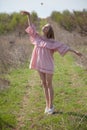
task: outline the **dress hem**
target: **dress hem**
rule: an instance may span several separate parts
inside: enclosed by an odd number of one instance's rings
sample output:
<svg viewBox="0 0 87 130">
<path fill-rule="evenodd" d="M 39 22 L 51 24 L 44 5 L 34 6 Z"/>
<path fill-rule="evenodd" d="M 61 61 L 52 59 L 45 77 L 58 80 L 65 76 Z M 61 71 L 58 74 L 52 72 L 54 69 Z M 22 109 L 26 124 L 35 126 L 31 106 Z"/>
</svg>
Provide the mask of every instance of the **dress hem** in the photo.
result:
<svg viewBox="0 0 87 130">
<path fill-rule="evenodd" d="M 55 72 L 53 71 L 49 71 L 36 68 L 30 67 L 29 68 L 29 69 L 33 69 L 44 73 L 53 74 Z"/>
</svg>

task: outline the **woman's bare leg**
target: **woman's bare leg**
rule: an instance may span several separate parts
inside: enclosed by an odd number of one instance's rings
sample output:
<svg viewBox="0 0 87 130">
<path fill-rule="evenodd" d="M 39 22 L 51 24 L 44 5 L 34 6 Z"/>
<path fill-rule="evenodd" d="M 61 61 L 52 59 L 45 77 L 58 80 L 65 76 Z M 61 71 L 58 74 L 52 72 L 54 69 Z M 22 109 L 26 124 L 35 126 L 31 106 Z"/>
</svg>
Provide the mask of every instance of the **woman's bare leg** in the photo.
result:
<svg viewBox="0 0 87 130">
<path fill-rule="evenodd" d="M 46 80 L 48 89 L 49 101 L 49 108 L 52 108 L 53 107 L 53 103 L 54 93 L 52 83 L 53 74 L 46 74 Z"/>
<path fill-rule="evenodd" d="M 46 80 L 46 74 L 42 72 L 39 71 L 39 73 L 42 83 L 45 96 L 46 102 L 46 108 L 49 108 L 49 93 Z"/>
</svg>

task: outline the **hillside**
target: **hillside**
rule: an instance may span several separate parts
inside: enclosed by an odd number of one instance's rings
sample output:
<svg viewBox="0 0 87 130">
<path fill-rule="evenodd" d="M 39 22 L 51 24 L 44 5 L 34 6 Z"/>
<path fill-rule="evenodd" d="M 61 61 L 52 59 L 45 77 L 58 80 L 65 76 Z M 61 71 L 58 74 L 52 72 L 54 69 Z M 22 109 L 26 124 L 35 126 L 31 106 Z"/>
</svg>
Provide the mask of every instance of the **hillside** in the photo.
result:
<svg viewBox="0 0 87 130">
<path fill-rule="evenodd" d="M 55 56 L 55 71 L 53 80 L 54 92 L 55 92 L 54 96 L 54 100 L 55 112 L 52 116 L 44 114 L 45 103 L 44 99 L 43 90 L 41 86 L 39 77 L 37 72 L 36 71 L 32 71 L 28 69 L 28 66 L 13 70 L 9 74 L 5 76 L 10 82 L 9 88 L 2 91 L 0 91 L 0 126 L 1 130 L 51 130 L 49 129 L 56 130 L 86 130 L 87 128 L 87 104 L 86 106 L 87 98 L 87 73 L 82 69 L 76 65 L 74 60 L 71 55 L 67 55 L 64 59 L 57 54 Z"/>
<path fill-rule="evenodd" d="M 28 35 L 24 32 L 26 31 L 24 31 L 27 26 L 25 26 L 23 31 L 21 32 L 20 33 L 20 29 L 15 31 L 16 32 L 8 33 L 8 35 L 1 35 L 0 38 L 0 65 L 1 67 L 0 72 L 1 74 L 4 70 L 5 68 L 6 72 L 10 66 L 14 66 L 12 67 L 19 66 L 21 63 L 22 65 L 25 61 L 25 60 L 27 61 L 29 56 L 31 52 L 31 49 L 28 48 L 32 48 L 33 47 L 29 45 L 29 40 Z M 65 30 L 58 24 L 52 20 L 50 19 L 52 18 L 47 18 L 47 20 L 38 21 L 37 27 L 39 30 L 40 32 L 41 27 L 46 23 L 48 22 L 51 23 L 54 29 L 55 35 L 56 40 L 57 40 L 64 43 L 69 45 L 75 49 L 76 49 L 82 52 L 83 53 L 83 57 L 79 59 L 78 57 L 75 57 L 78 62 L 79 65 L 85 67 L 83 68 L 87 68 L 87 46 L 86 48 L 87 44 L 87 36 L 81 36 L 81 34 L 76 32 L 77 31 L 74 31 L 70 32 Z M 27 50 L 29 49 L 29 51 Z"/>
<path fill-rule="evenodd" d="M 55 33 L 55 36 L 58 41 L 68 44 L 72 47 L 82 52 L 84 56 L 80 59 L 76 56 L 74 54 L 68 53 L 65 57 L 61 57 L 58 53 L 55 53 L 54 57 L 55 63 L 55 71 L 53 81 L 54 90 L 55 94 L 54 97 L 55 112 L 52 116 L 48 115 L 44 115 L 44 112 L 45 104 L 43 91 L 41 86 L 39 77 L 37 72 L 32 70 L 28 70 L 28 65 L 30 60 L 31 54 L 33 48 L 32 47 L 30 43 L 29 45 L 29 39 L 27 35 L 22 35 L 20 36 L 14 33 L 9 34 L 4 36 L 0 36 L 0 62 L 2 63 L 0 69 L 1 74 L 0 77 L 0 89 L 1 87 L 0 94 L 0 130 L 86 130 L 87 128 L 87 92 L 87 40 L 87 36 L 83 37 L 79 34 L 77 32 L 73 32 L 71 33 L 63 29 L 56 23 L 50 19 L 48 17 L 47 21 L 53 25 Z"/>
<path fill-rule="evenodd" d="M 70 32 L 65 30 L 59 26 L 56 22 L 52 21 L 49 17 L 47 20 L 51 25 L 52 23 L 52 25 L 54 29 L 55 34 L 55 38 L 59 41 L 66 44 L 70 45 L 70 47 L 71 47 L 78 50 L 79 52 L 80 50 L 83 54 L 83 57 L 79 59 L 77 56 L 76 58 L 74 54 L 74 56 L 76 59 L 76 63 L 77 61 L 79 65 L 84 67 L 87 68 L 87 36 L 82 36 L 78 33 L 76 31 L 72 31 L 70 34 Z"/>
</svg>

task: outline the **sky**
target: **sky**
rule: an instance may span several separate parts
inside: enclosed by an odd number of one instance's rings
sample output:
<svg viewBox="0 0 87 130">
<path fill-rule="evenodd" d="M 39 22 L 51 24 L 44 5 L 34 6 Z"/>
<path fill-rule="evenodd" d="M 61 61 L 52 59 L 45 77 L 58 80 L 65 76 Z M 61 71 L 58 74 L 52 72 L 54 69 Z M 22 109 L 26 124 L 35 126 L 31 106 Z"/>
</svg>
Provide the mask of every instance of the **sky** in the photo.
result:
<svg viewBox="0 0 87 130">
<path fill-rule="evenodd" d="M 39 17 L 44 18 L 45 18 L 51 15 L 52 11 L 59 11 L 61 12 L 65 10 L 68 10 L 72 12 L 74 10 L 79 11 L 77 10 L 82 11 L 83 9 L 87 9 L 87 0 L 0 0 L 0 13 L 4 12 L 7 13 L 20 12 L 21 10 L 25 10 L 30 12 L 35 11 Z M 43 5 L 40 4 L 43 3 Z"/>
</svg>

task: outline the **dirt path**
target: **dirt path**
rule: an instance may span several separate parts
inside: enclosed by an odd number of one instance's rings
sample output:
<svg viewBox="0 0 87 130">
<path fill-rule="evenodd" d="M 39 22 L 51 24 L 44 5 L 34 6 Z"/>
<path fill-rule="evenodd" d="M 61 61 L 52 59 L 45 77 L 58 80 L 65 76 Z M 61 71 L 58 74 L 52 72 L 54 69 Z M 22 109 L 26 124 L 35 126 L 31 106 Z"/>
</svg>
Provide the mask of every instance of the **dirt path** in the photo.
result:
<svg viewBox="0 0 87 130">
<path fill-rule="evenodd" d="M 19 130 L 23 127 L 25 126 L 25 122 L 26 116 L 27 115 L 29 110 L 28 109 L 29 103 L 30 89 L 30 88 L 35 86 L 35 84 L 36 82 L 39 86 L 40 84 L 39 76 L 38 76 L 36 71 L 35 71 L 30 75 L 28 83 L 26 87 L 26 91 L 21 103 L 21 107 L 17 118 L 18 123 L 16 128 L 13 130 Z"/>
<path fill-rule="evenodd" d="M 25 109 L 26 109 L 27 104 L 29 99 L 29 90 L 27 89 L 22 101 L 20 112 L 19 112 L 17 120 L 18 122 L 17 126 L 15 130 L 18 130 L 24 126 L 24 122 L 26 114 L 27 114 Z"/>
</svg>

